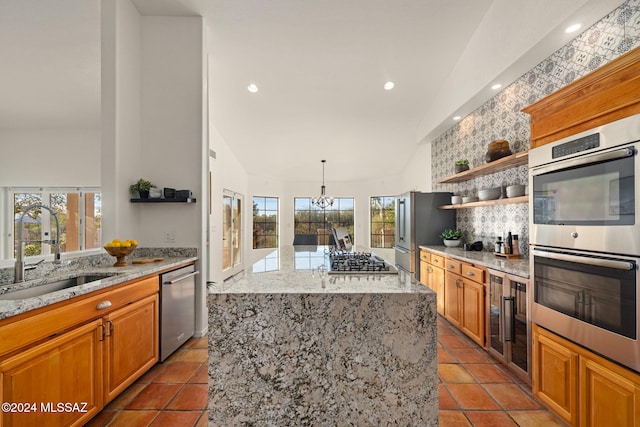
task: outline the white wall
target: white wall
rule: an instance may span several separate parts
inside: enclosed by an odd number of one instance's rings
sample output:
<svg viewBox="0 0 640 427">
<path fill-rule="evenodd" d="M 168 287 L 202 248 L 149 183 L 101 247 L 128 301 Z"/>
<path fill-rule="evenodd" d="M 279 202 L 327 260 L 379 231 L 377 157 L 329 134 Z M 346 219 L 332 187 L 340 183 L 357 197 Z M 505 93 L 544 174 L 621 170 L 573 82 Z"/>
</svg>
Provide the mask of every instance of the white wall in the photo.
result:
<svg viewBox="0 0 640 427">
<path fill-rule="evenodd" d="M 101 137 L 99 128 L 94 129 L 0 129 L 0 137 L 2 152 L 0 159 L 0 187 L 15 186 L 100 186 L 101 159 L 100 144 Z"/>
</svg>

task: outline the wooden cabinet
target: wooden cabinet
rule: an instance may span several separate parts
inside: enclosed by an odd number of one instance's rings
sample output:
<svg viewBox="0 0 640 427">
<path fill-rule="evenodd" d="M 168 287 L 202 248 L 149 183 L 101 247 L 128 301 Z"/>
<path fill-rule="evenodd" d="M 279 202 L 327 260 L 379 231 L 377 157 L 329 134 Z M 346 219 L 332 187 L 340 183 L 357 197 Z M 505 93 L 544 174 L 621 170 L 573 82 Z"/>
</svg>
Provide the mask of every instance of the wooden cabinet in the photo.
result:
<svg viewBox="0 0 640 427">
<path fill-rule="evenodd" d="M 105 402 L 109 402 L 158 361 L 159 343 L 158 295 L 153 295 L 105 316 L 104 320 L 106 329 L 105 370 Z"/>
<path fill-rule="evenodd" d="M 422 248 L 420 257 L 421 267 L 420 281 L 431 289 L 437 293 L 437 312 L 443 316 L 445 313 L 444 303 L 445 299 L 445 278 L 443 266 L 444 264 L 444 257 L 435 253 L 433 253 Z"/>
<path fill-rule="evenodd" d="M 620 427 L 640 426 L 640 375 L 609 361 L 534 324 L 533 329 L 533 364 L 532 389 L 535 396 L 571 426 L 592 427 L 608 425 Z"/>
<path fill-rule="evenodd" d="M 445 318 L 484 348 L 486 344 L 485 334 L 486 332 L 485 305 L 486 290 L 484 281 L 485 277 L 485 272 L 483 268 L 458 260 L 447 257 L 444 262 L 446 271 L 444 285 L 444 306 Z"/>
<path fill-rule="evenodd" d="M 23 426 L 41 425 L 52 426 L 83 425 L 120 392 L 157 362 L 159 349 L 158 296 L 159 280 L 157 276 L 151 276 L 29 312 L 0 321 L 0 402 L 35 403 L 34 412 L 23 413 L 2 412 L 0 425 Z M 58 408 L 58 404 L 79 404 L 77 408 Z"/>
<path fill-rule="evenodd" d="M 101 410 L 102 404 L 102 353 L 101 349 L 102 331 L 102 321 L 96 320 L 55 337 L 45 342 L 0 362 L 0 401 L 21 404 L 28 403 L 28 412 L 23 409 L 15 412 L 3 411 L 1 424 L 7 426 L 81 426 Z M 60 403 L 79 404 L 76 411 L 58 407 Z"/>
</svg>

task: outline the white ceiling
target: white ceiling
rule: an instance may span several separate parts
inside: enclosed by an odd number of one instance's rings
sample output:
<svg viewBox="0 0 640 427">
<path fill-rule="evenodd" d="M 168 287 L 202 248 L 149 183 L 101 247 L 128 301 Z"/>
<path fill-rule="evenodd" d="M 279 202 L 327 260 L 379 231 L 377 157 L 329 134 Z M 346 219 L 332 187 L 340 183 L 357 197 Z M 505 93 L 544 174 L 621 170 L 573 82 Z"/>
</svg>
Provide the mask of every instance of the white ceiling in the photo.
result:
<svg viewBox="0 0 640 427">
<path fill-rule="evenodd" d="M 322 159 L 326 159 L 327 181 L 367 179 L 380 174 L 398 174 L 414 154 L 419 143 L 437 136 L 452 124 L 453 114 L 466 114 L 496 93 L 487 88 L 496 81 L 507 85 L 571 39 L 560 31 L 575 19 L 588 26 L 621 4 L 621 0 L 368 0 L 132 0 L 143 15 L 204 15 L 208 30 L 211 106 L 211 121 L 249 174 L 287 180 L 320 180 Z M 96 127 L 100 121 L 99 83 L 100 33 L 99 0 L 0 0 L 0 127 Z M 382 85 L 389 79 L 397 83 L 393 91 L 384 91 Z M 252 82 L 259 86 L 259 92 L 251 94 L 245 88 Z"/>
</svg>

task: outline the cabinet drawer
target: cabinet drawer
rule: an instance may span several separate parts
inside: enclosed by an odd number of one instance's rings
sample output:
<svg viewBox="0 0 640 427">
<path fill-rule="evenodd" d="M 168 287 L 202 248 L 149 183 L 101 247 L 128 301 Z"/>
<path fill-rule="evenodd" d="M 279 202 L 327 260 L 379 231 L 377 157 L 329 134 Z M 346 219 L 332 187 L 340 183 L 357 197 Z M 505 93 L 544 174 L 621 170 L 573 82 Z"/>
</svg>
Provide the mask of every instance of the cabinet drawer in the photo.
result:
<svg viewBox="0 0 640 427">
<path fill-rule="evenodd" d="M 464 263 L 463 262 L 461 266 L 462 270 L 462 276 L 470 280 L 474 281 L 478 283 L 484 283 L 484 270 L 480 268 L 476 267 Z"/>
<path fill-rule="evenodd" d="M 420 252 L 420 259 L 421 261 L 429 263 L 431 258 L 431 256 L 429 252 L 422 250 Z"/>
<path fill-rule="evenodd" d="M 52 306 L 34 310 L 33 314 L 26 316 L 19 316 L 17 320 L 8 322 L 0 326 L 0 340 L 3 344 L 0 350 L 0 356 L 11 352 L 82 323 L 102 316 L 114 310 L 136 301 L 144 297 L 158 292 L 159 286 L 158 276 L 152 276 L 147 278 L 119 285 L 84 296 L 71 299 Z"/>
<path fill-rule="evenodd" d="M 434 254 L 431 254 L 430 259 L 430 264 L 437 267 L 444 268 L 445 264 L 445 258 L 442 256 Z"/>
<path fill-rule="evenodd" d="M 461 274 L 462 270 L 462 262 L 454 259 L 448 258 L 446 258 L 444 264 L 447 271 L 457 274 Z"/>
</svg>

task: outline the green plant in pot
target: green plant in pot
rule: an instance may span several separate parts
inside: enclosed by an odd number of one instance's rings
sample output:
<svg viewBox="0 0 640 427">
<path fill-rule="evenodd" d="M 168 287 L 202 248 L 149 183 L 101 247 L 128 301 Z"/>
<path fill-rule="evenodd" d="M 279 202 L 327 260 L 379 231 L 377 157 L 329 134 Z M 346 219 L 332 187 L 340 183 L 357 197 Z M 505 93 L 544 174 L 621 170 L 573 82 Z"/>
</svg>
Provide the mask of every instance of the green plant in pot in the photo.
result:
<svg viewBox="0 0 640 427">
<path fill-rule="evenodd" d="M 138 181 L 130 186 L 130 193 L 133 195 L 138 194 L 141 199 L 149 198 L 149 190 L 156 187 L 150 181 L 140 178 Z"/>
<path fill-rule="evenodd" d="M 450 247 L 456 247 L 460 245 L 461 241 L 461 236 L 462 234 L 460 230 L 454 229 L 445 229 L 441 234 L 442 239 L 445 246 Z"/>
<path fill-rule="evenodd" d="M 459 173 L 464 171 L 469 170 L 469 164 L 468 160 L 464 159 L 460 159 L 460 160 L 455 161 L 454 165 L 455 169 L 455 173 Z"/>
</svg>

